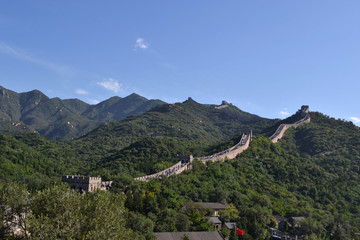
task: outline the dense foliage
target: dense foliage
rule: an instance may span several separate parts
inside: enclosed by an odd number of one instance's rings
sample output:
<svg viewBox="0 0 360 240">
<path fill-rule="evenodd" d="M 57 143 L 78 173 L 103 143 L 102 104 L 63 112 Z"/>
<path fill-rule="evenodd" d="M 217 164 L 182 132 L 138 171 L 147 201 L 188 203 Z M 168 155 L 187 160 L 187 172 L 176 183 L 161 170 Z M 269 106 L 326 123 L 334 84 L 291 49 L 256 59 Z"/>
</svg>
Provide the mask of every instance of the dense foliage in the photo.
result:
<svg viewBox="0 0 360 240">
<path fill-rule="evenodd" d="M 51 185 L 42 190 L 30 193 L 24 185 L 12 183 L 3 188 L 0 194 L 0 213 L 1 219 L 4 224 L 0 226 L 0 237 L 3 239 L 105 239 L 153 239 L 154 237 L 152 233 L 153 227 L 152 223 L 146 219 L 141 223 L 146 226 L 141 229 L 132 229 L 134 220 L 136 222 L 142 221 L 144 217 L 128 211 L 124 208 L 124 197 L 119 193 L 113 193 L 100 191 L 90 194 L 85 194 L 81 195 L 77 192 L 69 189 L 66 184 Z"/>
<path fill-rule="evenodd" d="M 64 172 L 78 172 L 81 165 L 79 161 L 74 157 L 75 153 L 68 149 L 67 144 L 48 140 L 38 134 L 25 134 L 14 136 L 5 135 L 0 133 L 0 186 L 6 182 L 19 181 L 23 182 L 33 187 L 37 188 L 52 181 L 59 179 Z"/>
<path fill-rule="evenodd" d="M 311 239 L 356 239 L 360 224 L 359 213 L 360 190 L 358 166 L 359 162 L 360 133 L 359 128 L 348 122 L 333 119 L 318 113 L 312 113 L 312 122 L 297 129 L 289 130 L 285 136 L 279 143 L 275 144 L 263 137 L 257 137 L 253 140 L 249 149 L 236 159 L 227 161 L 223 163 L 210 163 L 206 166 L 199 162 L 194 164 L 194 169 L 186 173 L 161 180 L 153 180 L 148 183 L 128 182 L 122 178 L 120 186 L 125 190 L 127 198 L 126 207 L 146 215 L 156 223 L 155 231 L 192 230 L 200 230 L 205 229 L 206 221 L 199 216 L 203 215 L 192 210 L 184 212 L 183 206 L 188 201 L 232 202 L 238 211 L 238 216 L 229 219 L 237 221 L 240 227 L 247 233 L 243 236 L 247 239 L 265 239 L 269 236 L 265 226 L 274 226 L 273 215 L 292 217 L 302 216 L 306 218 L 301 224 L 301 233 L 307 235 Z M 183 224 L 176 227 L 175 222 L 181 216 Z"/>
<path fill-rule="evenodd" d="M 119 203 L 123 217 L 118 228 L 130 234 L 144 235 L 147 239 L 152 239 L 151 231 L 205 231 L 213 229 L 205 216 L 208 210 L 196 207 L 193 202 L 205 201 L 231 203 L 231 207 L 220 213 L 220 218 L 225 221 L 235 221 L 245 232 L 244 239 L 269 239 L 269 233 L 266 227 L 276 227 L 273 216 L 277 215 L 287 217 L 305 217 L 300 226 L 301 233 L 312 239 L 358 239 L 356 233 L 360 232 L 359 204 L 360 200 L 360 129 L 349 122 L 334 119 L 318 113 L 311 113 L 311 122 L 296 129 L 289 129 L 281 140 L 275 144 L 267 138 L 281 122 L 271 125 L 274 122 L 244 113 L 232 106 L 217 110 L 197 103 L 190 99 L 184 103 L 160 106 L 145 114 L 135 117 L 129 117 L 122 121 L 104 126 L 78 140 L 67 142 L 50 141 L 37 134 L 24 134 L 12 136 L 0 134 L 0 159 L 1 183 L 18 180 L 31 184 L 27 186 L 31 196 L 32 221 L 33 227 L 32 232 L 37 233 L 36 225 L 42 222 L 50 229 L 55 219 L 60 219 L 64 217 L 35 207 L 36 200 L 45 204 L 47 199 L 54 201 L 50 195 L 70 194 L 67 200 L 75 205 L 80 202 L 85 207 L 79 207 L 74 217 L 78 217 L 89 209 L 96 214 L 95 204 L 102 198 Z M 176 154 L 192 154 L 196 156 L 211 154 L 225 149 L 239 141 L 239 133 L 256 125 L 255 136 L 248 149 L 235 159 L 205 165 L 195 160 L 192 170 L 176 176 L 151 181 L 147 183 L 134 181 L 133 177 L 156 172 L 169 166 L 177 161 Z M 39 188 L 53 180 L 59 180 L 62 174 L 79 173 L 83 174 L 99 175 L 106 179 L 111 179 L 116 181 L 111 192 L 92 195 L 75 197 L 57 185 L 48 187 L 40 191 L 31 192 L 30 189 Z M 79 221 L 76 234 L 86 232 L 86 223 Z M 6 199 L 3 194 L 2 206 L 9 205 L 14 199 Z M 292 122 L 299 117 L 295 115 L 282 122 Z M 93 218 L 102 217 L 101 213 Z M 5 186 L 3 193 L 9 190 Z M 53 234 L 62 234 L 55 230 Z"/>
</svg>

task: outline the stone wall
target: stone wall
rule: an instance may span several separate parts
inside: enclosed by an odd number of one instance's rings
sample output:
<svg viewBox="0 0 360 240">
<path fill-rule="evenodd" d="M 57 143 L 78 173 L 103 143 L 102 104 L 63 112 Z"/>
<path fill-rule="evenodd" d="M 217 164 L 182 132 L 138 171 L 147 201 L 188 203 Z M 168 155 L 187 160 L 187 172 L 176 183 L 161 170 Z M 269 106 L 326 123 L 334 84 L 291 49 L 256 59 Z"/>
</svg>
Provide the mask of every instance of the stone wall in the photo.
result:
<svg viewBox="0 0 360 240">
<path fill-rule="evenodd" d="M 310 120 L 309 106 L 302 106 L 301 109 L 301 116 L 303 116 L 304 117 L 300 120 L 292 124 L 281 124 L 277 129 L 274 134 L 270 137 L 270 140 L 274 143 L 275 143 L 282 138 L 286 130 L 290 128 L 296 128 L 301 125 L 305 123 L 309 123 L 311 119 Z"/>
<path fill-rule="evenodd" d="M 197 158 L 203 162 L 210 161 L 222 161 L 226 159 L 233 159 L 242 152 L 249 147 L 249 145 L 252 135 L 252 131 L 248 134 L 243 134 L 241 140 L 237 144 L 230 148 L 224 151 L 210 156 L 203 157 Z M 185 158 L 181 158 L 182 160 L 177 163 L 169 168 L 157 173 L 141 177 L 135 178 L 135 180 L 144 181 L 148 181 L 153 178 L 160 178 L 164 175 L 168 176 L 181 173 L 186 170 L 190 170 L 193 158 L 190 154 L 190 158 L 189 156 Z"/>
<path fill-rule="evenodd" d="M 186 170 L 190 167 L 190 162 L 187 162 L 185 163 L 181 161 L 179 161 L 179 162 L 172 166 L 160 172 L 153 174 L 140 177 L 134 179 L 137 180 L 144 181 L 148 181 L 153 178 L 161 178 L 162 175 L 168 176 L 176 174 L 179 174 Z"/>
<path fill-rule="evenodd" d="M 215 154 L 210 156 L 199 157 L 198 159 L 203 162 L 212 161 L 223 161 L 226 159 L 233 159 L 238 155 L 248 148 L 252 135 L 252 133 L 246 134 L 244 133 L 242 136 L 241 140 L 237 144 L 230 148 L 226 150 Z"/>
<path fill-rule="evenodd" d="M 214 154 L 210 156 L 199 157 L 198 159 L 203 162 L 212 161 L 223 161 L 226 159 L 234 159 L 245 150 L 248 148 L 252 137 L 252 132 L 242 135 L 241 140 L 237 144 L 230 148 L 224 151 Z M 164 175 L 168 176 L 181 173 L 186 170 L 190 170 L 192 165 L 192 156 L 191 156 L 185 160 L 180 161 L 174 165 L 160 172 L 153 174 L 136 178 L 134 180 L 144 181 L 148 181 L 153 178 L 160 178 Z M 301 113 L 302 119 L 292 124 L 281 124 L 270 138 L 271 141 L 275 143 L 282 138 L 286 130 L 292 127 L 295 128 L 305 123 L 309 123 L 310 119 L 309 106 L 301 106 Z"/>
</svg>

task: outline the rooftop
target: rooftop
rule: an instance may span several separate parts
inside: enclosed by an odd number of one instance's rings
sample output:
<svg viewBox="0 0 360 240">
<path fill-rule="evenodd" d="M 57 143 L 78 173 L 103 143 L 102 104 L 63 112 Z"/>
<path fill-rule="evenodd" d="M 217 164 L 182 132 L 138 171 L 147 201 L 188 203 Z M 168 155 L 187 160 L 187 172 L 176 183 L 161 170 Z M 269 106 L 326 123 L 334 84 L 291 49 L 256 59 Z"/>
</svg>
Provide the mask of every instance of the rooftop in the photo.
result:
<svg viewBox="0 0 360 240">
<path fill-rule="evenodd" d="M 214 224 L 221 224 L 222 223 L 218 217 L 214 216 L 212 217 L 210 217 L 208 221 L 209 222 L 210 222 Z"/>
<path fill-rule="evenodd" d="M 218 203 L 212 202 L 195 202 L 195 204 L 199 204 L 203 206 L 204 208 L 213 209 L 219 209 L 217 210 L 225 209 L 230 206 L 227 204 Z"/>
<path fill-rule="evenodd" d="M 237 222 L 225 222 L 224 224 L 228 229 L 232 230 L 234 226 L 238 225 L 235 223 Z"/>
<path fill-rule="evenodd" d="M 185 234 L 192 240 L 224 240 L 220 233 L 216 231 L 212 232 L 168 232 L 154 233 L 157 239 L 158 240 L 180 240 Z"/>
</svg>

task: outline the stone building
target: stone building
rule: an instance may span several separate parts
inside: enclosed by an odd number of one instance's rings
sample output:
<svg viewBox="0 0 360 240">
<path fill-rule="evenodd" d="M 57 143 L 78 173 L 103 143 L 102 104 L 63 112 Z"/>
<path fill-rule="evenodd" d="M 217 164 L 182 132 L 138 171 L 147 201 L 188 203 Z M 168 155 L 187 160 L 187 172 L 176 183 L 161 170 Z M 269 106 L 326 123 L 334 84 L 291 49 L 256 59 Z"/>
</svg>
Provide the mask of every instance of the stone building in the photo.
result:
<svg viewBox="0 0 360 240">
<path fill-rule="evenodd" d="M 301 108 L 301 116 L 304 117 L 308 114 L 309 114 L 309 106 L 307 105 L 302 105 Z"/>
<path fill-rule="evenodd" d="M 184 239 L 185 236 L 192 240 L 224 240 L 224 239 L 220 233 L 219 231 L 215 231 L 211 232 L 162 232 L 154 233 L 154 236 L 155 234 L 157 240 L 179 240 Z"/>
<path fill-rule="evenodd" d="M 106 181 L 102 182 L 100 177 L 75 176 L 65 175 L 63 176 L 62 177 L 62 181 L 67 183 L 70 185 L 71 189 L 77 189 L 81 192 L 84 191 L 88 192 L 92 192 L 98 189 L 103 190 L 108 190 L 110 187 L 111 189 L 112 181 Z"/>
<path fill-rule="evenodd" d="M 218 217 L 219 217 L 219 211 L 221 210 L 225 210 L 225 209 L 230 207 L 228 206 L 230 205 L 226 204 L 211 202 L 195 202 L 195 208 L 199 208 L 197 207 L 200 206 L 206 209 L 210 209 L 214 211 L 213 216 Z"/>
</svg>

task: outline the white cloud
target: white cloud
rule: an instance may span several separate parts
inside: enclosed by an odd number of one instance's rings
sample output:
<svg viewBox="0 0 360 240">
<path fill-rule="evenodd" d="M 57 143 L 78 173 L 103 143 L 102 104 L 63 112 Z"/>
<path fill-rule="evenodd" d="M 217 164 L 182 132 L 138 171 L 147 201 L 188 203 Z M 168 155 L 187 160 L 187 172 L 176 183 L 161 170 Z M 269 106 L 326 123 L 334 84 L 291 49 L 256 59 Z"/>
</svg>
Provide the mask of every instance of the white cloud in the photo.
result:
<svg viewBox="0 0 360 240">
<path fill-rule="evenodd" d="M 356 124 L 356 123 L 360 123 L 360 118 L 356 117 L 350 117 L 349 119 Z"/>
<path fill-rule="evenodd" d="M 67 74 L 71 74 L 72 70 L 67 66 L 54 63 L 34 57 L 27 53 L 22 50 L 16 49 L 13 47 L 8 45 L 3 42 L 0 41 L 0 53 L 1 53 L 5 54 L 14 58 L 20 59 L 20 60 L 33 63 L 51 70 L 56 72 L 57 73 L 62 75 Z"/>
<path fill-rule="evenodd" d="M 291 115 L 289 113 L 284 111 L 280 111 L 280 115 L 284 117 Z"/>
<path fill-rule="evenodd" d="M 146 41 L 142 38 L 137 38 L 136 42 L 134 48 L 135 46 L 135 50 L 140 49 L 147 49 L 149 46 L 149 44 L 145 42 Z"/>
<path fill-rule="evenodd" d="M 75 93 L 76 91 L 76 94 L 83 95 L 87 95 L 90 93 L 88 91 L 81 89 L 76 89 Z"/>
<path fill-rule="evenodd" d="M 90 99 L 89 102 L 90 104 L 94 104 L 95 105 L 101 102 L 95 99 Z"/>
<path fill-rule="evenodd" d="M 117 80 L 110 78 L 109 79 L 105 79 L 101 82 L 97 82 L 97 84 L 103 87 L 108 90 L 113 91 L 114 93 L 118 93 L 121 90 L 122 84 L 120 84 Z"/>
</svg>

